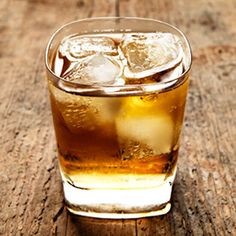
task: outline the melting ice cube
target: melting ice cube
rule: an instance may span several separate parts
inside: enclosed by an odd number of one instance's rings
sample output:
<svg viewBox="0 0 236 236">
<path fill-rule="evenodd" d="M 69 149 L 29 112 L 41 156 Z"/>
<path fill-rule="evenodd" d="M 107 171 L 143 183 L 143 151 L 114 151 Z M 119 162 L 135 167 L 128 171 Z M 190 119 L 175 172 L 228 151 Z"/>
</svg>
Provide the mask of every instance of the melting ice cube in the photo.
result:
<svg viewBox="0 0 236 236">
<path fill-rule="evenodd" d="M 149 147 L 153 150 L 155 154 L 159 154 L 168 153 L 171 148 L 173 137 L 174 124 L 170 116 L 163 114 L 164 115 L 157 116 L 135 117 L 129 117 L 117 116 L 116 125 L 118 137 L 120 141 L 127 140 L 131 141 L 132 140 L 138 143 L 145 145 Z"/>
<path fill-rule="evenodd" d="M 117 47 L 112 39 L 108 37 L 101 37 L 97 36 L 89 37 L 76 36 L 72 37 L 70 36 L 69 38 L 65 38 L 62 42 L 59 48 L 59 50 L 62 56 L 66 57 L 70 61 L 77 61 L 78 59 L 93 55 L 101 52 L 106 55 L 113 56 L 114 56 L 118 54 L 117 49 Z"/>
<path fill-rule="evenodd" d="M 64 75 L 64 79 L 78 83 L 83 84 L 88 84 L 93 85 L 91 84 L 104 85 L 111 85 L 115 83 L 116 82 L 116 78 L 119 76 L 120 72 L 120 67 L 118 63 L 116 61 L 101 54 L 97 54 L 81 62 L 78 62 L 69 72 Z"/>
<path fill-rule="evenodd" d="M 178 37 L 170 33 L 155 33 L 150 34 L 146 34 L 126 35 L 123 40 L 120 46 L 125 58 L 126 64 L 124 71 L 125 77 L 130 78 L 141 78 L 153 75 L 157 73 L 165 71 L 170 69 L 174 67 L 181 62 L 183 55 L 181 46 L 179 42 Z"/>
</svg>

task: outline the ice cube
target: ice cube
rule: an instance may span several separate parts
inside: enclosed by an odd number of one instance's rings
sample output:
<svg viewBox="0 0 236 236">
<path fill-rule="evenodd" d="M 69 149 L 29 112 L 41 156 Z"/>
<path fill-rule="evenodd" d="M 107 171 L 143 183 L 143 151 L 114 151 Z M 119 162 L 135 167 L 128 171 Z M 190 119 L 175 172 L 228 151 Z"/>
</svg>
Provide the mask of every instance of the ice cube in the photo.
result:
<svg viewBox="0 0 236 236">
<path fill-rule="evenodd" d="M 174 124 L 170 116 L 163 114 L 158 116 L 132 117 L 117 116 L 116 123 L 117 132 L 119 140 L 122 143 L 132 141 L 134 141 L 150 148 L 153 150 L 154 154 L 162 154 L 167 153 L 170 151 L 173 139 Z"/>
<path fill-rule="evenodd" d="M 86 84 L 90 85 L 94 84 L 99 85 L 110 85 L 115 84 L 116 80 L 119 76 L 121 72 L 120 66 L 113 58 L 104 56 L 105 55 L 100 54 L 96 54 L 96 55 L 89 57 L 89 58 L 77 63 L 70 71 L 63 76 L 64 79 L 74 82 L 82 84 Z"/>
<path fill-rule="evenodd" d="M 125 58 L 124 62 L 126 65 L 124 69 L 124 73 L 125 77 L 130 78 L 141 78 L 154 75 L 154 74 L 168 70 L 172 68 L 181 62 L 183 55 L 182 48 L 179 42 L 178 37 L 170 33 L 161 33 L 143 34 L 132 34 L 126 35 L 120 45 L 121 50 L 123 53 Z"/>
<path fill-rule="evenodd" d="M 96 122 L 95 117 L 96 119 L 96 112 L 95 108 L 92 107 L 91 102 L 91 98 L 87 97 L 79 96 L 72 95 L 74 94 L 67 93 L 57 88 L 51 84 L 49 84 L 50 91 L 52 98 L 52 100 L 60 113 L 59 119 L 63 118 L 64 123 L 65 121 L 67 127 L 72 133 L 76 133 L 81 127 L 89 130 L 93 129 L 94 125 Z"/>
<path fill-rule="evenodd" d="M 111 38 L 107 37 L 95 36 L 91 37 L 87 36 L 88 37 L 76 36 L 71 36 L 73 37 L 66 38 L 63 40 L 59 48 L 60 54 L 65 57 L 70 61 L 76 61 L 79 59 L 96 54 L 97 53 L 102 53 L 106 55 L 113 56 L 118 55 L 117 47 L 115 43 Z"/>
<path fill-rule="evenodd" d="M 98 97 L 82 96 L 78 96 L 63 91 L 57 88 L 51 84 L 49 84 L 50 91 L 53 101 L 57 108 L 67 127 L 72 133 L 76 133 L 83 129 L 90 131 L 97 129 L 103 129 L 105 133 L 107 130 L 103 127 L 108 127 L 112 122 L 119 112 L 122 104 L 120 98 L 116 97 Z M 107 133 L 108 132 L 112 131 L 108 129 Z"/>
</svg>

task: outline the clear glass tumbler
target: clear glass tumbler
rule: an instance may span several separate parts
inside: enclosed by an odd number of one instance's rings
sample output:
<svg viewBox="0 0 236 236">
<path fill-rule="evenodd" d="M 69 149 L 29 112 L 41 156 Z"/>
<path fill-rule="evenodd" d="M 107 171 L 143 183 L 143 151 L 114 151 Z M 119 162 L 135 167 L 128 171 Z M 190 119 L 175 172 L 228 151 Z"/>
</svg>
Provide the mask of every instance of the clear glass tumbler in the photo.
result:
<svg viewBox="0 0 236 236">
<path fill-rule="evenodd" d="M 189 79 L 189 72 L 191 65 L 191 51 L 188 41 L 181 31 L 166 23 L 151 19 L 137 18 L 117 18 L 97 18 L 80 20 L 67 24 L 55 32 L 48 44 L 45 55 L 47 76 L 53 118 L 58 150 L 58 156 L 63 185 L 65 201 L 69 210 L 73 213 L 85 216 L 104 218 L 135 218 L 160 215 L 167 213 L 171 206 L 170 201 L 173 182 L 175 178 L 179 147 L 179 139 L 182 126 Z M 125 35 L 155 34 L 156 32 L 169 33 L 177 36 L 182 49 L 183 57 L 181 61 L 183 70 L 181 74 L 172 74 L 171 79 L 153 81 L 153 76 L 140 80 L 136 78 L 131 83 L 123 84 L 92 84 L 66 79 L 58 73 L 61 60 L 55 57 L 62 41 L 69 36 L 73 35 L 88 36 L 104 36 L 112 38 Z M 98 77 L 108 77 L 113 73 L 105 70 L 96 71 Z M 133 56 L 136 64 L 143 63 L 139 54 Z M 86 38 L 76 50 L 86 50 Z M 130 44 L 131 52 L 135 53 L 136 45 Z M 88 53 L 93 54 L 96 49 L 96 40 L 93 50 Z M 105 66 L 110 63 L 107 58 L 105 62 Z M 79 78 L 83 78 L 79 71 L 77 71 Z M 155 45 L 151 45 L 155 50 L 159 50 Z M 67 53 L 69 45 L 64 51 Z M 117 42 L 112 46 L 117 47 Z"/>
</svg>

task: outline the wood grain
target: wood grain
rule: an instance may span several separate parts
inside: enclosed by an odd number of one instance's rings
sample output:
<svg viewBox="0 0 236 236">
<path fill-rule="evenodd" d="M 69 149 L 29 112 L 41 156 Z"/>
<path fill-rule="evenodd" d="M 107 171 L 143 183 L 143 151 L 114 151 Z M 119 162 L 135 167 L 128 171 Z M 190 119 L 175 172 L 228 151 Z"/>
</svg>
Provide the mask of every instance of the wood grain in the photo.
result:
<svg viewBox="0 0 236 236">
<path fill-rule="evenodd" d="M 0 0 L 0 62 L 1 66 L 0 89 L 0 189 L 0 235 L 8 236 L 29 235 L 92 235 L 136 235 L 140 236 L 167 235 L 236 235 L 236 217 L 235 213 L 236 197 L 235 175 L 236 159 L 235 145 L 236 133 L 236 80 L 236 1 L 232 0 L 181 0 L 177 1 L 171 0 L 150 1 L 136 0 L 85 0 L 10 0 Z M 171 212 L 165 216 L 134 220 L 103 220 L 71 216 L 64 207 L 61 184 L 55 152 L 55 144 L 47 92 L 43 60 L 43 52 L 50 35 L 61 25 L 75 19 L 98 16 L 113 16 L 111 15 L 150 17 L 166 21 L 177 26 L 187 34 L 193 49 L 193 61 L 192 74 L 186 112 L 186 119 L 179 162 L 179 169 L 173 193 Z"/>
</svg>

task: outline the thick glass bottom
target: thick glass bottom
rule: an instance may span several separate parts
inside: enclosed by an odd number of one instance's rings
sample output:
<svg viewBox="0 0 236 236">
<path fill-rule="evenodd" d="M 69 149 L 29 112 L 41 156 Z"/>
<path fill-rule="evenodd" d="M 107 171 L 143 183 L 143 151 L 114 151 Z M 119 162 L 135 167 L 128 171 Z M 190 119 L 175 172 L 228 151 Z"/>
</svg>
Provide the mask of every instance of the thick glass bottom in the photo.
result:
<svg viewBox="0 0 236 236">
<path fill-rule="evenodd" d="M 142 212 L 130 213 L 124 212 L 116 213 L 118 212 L 110 213 L 97 212 L 87 211 L 89 212 L 77 210 L 76 208 L 72 208 L 71 206 L 67 206 L 67 208 L 72 214 L 88 217 L 100 218 L 109 219 L 134 219 L 146 217 L 159 216 L 168 213 L 171 208 L 171 204 L 169 203 L 168 203 L 158 210 L 147 212 Z"/>
<path fill-rule="evenodd" d="M 173 176 L 171 180 L 165 181 L 163 184 L 156 187 L 149 188 L 135 189 L 84 189 L 78 188 L 72 185 L 64 180 L 63 184 L 65 199 L 68 210 L 74 214 L 83 216 L 100 218 L 121 219 L 125 219 L 138 218 L 162 215 L 167 213 L 171 207 L 170 200 L 172 188 Z"/>
</svg>

